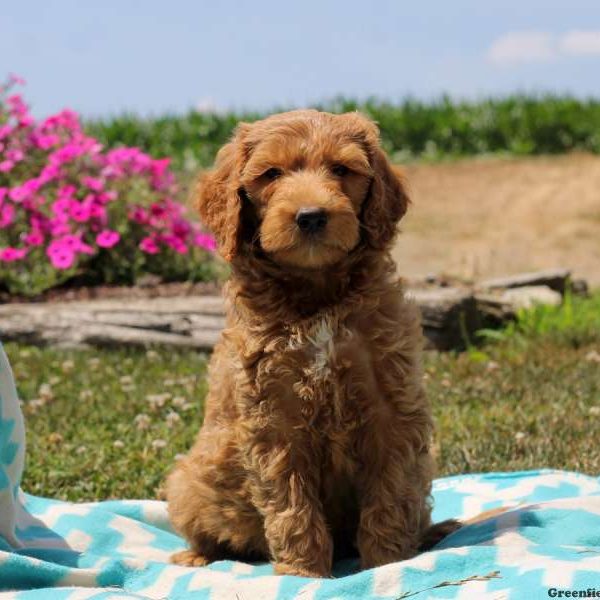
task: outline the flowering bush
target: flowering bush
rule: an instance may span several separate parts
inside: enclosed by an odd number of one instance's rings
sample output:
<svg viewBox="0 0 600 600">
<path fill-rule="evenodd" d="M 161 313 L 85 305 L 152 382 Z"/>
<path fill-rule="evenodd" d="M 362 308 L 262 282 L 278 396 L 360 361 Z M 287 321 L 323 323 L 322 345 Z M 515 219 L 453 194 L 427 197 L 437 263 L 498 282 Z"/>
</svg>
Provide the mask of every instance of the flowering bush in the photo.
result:
<svg viewBox="0 0 600 600">
<path fill-rule="evenodd" d="M 35 294 L 76 277 L 88 284 L 111 283 L 133 283 L 141 273 L 154 273 L 165 280 L 202 279 L 210 275 L 208 256 L 214 249 L 214 240 L 185 216 L 185 207 L 175 200 L 177 189 L 174 177 L 169 168 L 169 159 L 154 159 L 137 148 L 125 147 L 105 150 L 97 140 L 85 134 L 76 113 L 67 109 L 42 121 L 34 120 L 20 94 L 10 92 L 24 81 L 13 75 L 5 86 L 0 86 L 0 285 L 12 293 Z"/>
</svg>

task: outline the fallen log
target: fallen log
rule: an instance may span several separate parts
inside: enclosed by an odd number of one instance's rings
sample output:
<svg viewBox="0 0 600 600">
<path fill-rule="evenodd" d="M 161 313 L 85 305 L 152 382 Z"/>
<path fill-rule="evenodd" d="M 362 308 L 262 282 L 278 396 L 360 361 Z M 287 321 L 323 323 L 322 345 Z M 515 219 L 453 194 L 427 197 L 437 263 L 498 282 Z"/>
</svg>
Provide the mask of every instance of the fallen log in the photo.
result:
<svg viewBox="0 0 600 600">
<path fill-rule="evenodd" d="M 565 294 L 571 275 L 570 269 L 558 268 L 540 271 L 484 280 L 478 283 L 476 287 L 479 290 L 507 289 L 523 287 L 538 286 L 545 286 L 560 293 L 561 295 Z"/>
</svg>

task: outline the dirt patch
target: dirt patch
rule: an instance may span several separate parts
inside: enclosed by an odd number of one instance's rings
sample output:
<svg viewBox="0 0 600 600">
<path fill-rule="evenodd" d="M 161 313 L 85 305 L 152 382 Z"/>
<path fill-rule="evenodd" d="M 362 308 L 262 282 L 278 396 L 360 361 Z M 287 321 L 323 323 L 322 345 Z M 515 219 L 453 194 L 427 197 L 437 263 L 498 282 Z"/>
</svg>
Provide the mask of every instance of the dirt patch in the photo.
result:
<svg viewBox="0 0 600 600">
<path fill-rule="evenodd" d="M 416 165 L 405 168 L 412 194 L 413 204 L 402 224 L 402 234 L 393 253 L 401 273 L 410 277 L 431 273 L 444 273 L 462 278 L 477 279 L 561 266 L 570 268 L 576 276 L 586 278 L 594 286 L 600 285 L 600 157 L 586 154 L 575 154 L 566 156 L 533 158 L 472 160 L 432 165 Z"/>
</svg>

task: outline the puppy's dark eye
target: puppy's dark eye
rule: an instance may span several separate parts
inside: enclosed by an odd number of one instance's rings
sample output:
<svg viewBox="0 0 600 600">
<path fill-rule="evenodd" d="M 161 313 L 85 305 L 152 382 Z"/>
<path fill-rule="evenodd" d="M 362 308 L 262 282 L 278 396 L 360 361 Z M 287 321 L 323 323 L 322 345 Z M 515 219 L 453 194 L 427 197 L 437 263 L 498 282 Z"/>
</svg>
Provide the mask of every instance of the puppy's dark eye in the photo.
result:
<svg viewBox="0 0 600 600">
<path fill-rule="evenodd" d="M 283 174 L 282 170 L 278 168 L 272 167 L 265 171 L 262 176 L 272 181 L 278 178 Z"/>
<path fill-rule="evenodd" d="M 345 165 L 341 164 L 336 164 L 331 167 L 331 172 L 335 175 L 339 177 L 342 177 L 348 174 L 349 170 Z"/>
</svg>

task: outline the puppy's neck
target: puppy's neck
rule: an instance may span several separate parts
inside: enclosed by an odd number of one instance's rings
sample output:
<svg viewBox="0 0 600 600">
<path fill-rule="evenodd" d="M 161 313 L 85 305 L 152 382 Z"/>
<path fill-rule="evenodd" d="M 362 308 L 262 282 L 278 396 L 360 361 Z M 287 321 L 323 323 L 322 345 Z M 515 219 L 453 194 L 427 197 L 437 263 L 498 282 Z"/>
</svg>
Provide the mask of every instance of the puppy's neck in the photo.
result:
<svg viewBox="0 0 600 600">
<path fill-rule="evenodd" d="M 228 293 L 234 298 L 238 316 L 251 320 L 275 323 L 290 323 L 312 317 L 325 310 L 344 304 L 363 303 L 367 296 L 375 299 L 379 290 L 391 281 L 395 266 L 387 253 L 365 251 L 350 256 L 340 263 L 320 270 L 291 270 L 256 257 L 246 258 L 234 262 L 232 275 L 228 285 Z"/>
</svg>

